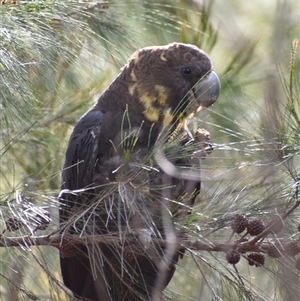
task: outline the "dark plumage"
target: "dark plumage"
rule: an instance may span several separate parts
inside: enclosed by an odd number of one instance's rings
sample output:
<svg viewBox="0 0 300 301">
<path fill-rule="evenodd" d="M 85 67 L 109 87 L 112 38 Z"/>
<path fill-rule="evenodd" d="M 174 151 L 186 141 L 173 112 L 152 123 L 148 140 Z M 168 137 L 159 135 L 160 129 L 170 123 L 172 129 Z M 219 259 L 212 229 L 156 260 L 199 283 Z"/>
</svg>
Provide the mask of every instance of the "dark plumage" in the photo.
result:
<svg viewBox="0 0 300 301">
<path fill-rule="evenodd" d="M 214 103 L 218 96 L 220 88 L 218 77 L 212 70 L 211 61 L 205 53 L 192 45 L 174 43 L 163 47 L 148 47 L 135 52 L 124 67 L 119 75 L 103 93 L 95 105 L 83 115 L 75 127 L 70 139 L 62 175 L 62 190 L 60 194 L 61 205 L 60 210 L 61 233 L 67 238 L 72 234 L 106 234 L 116 238 L 116 243 L 87 244 L 86 246 L 70 246 L 70 242 L 61 248 L 61 266 L 64 283 L 75 295 L 97 301 L 116 301 L 151 300 L 151 296 L 159 296 L 174 274 L 176 264 L 183 252 L 171 243 L 175 232 L 171 222 L 171 212 L 177 220 L 187 214 L 200 190 L 200 176 L 199 161 L 194 155 L 195 149 L 200 148 L 204 139 L 192 142 L 193 138 L 186 126 L 186 120 L 196 112 Z M 166 238 L 168 245 L 159 247 L 150 240 L 156 237 Z M 193 169 L 193 177 L 184 178 L 186 173 Z"/>
</svg>

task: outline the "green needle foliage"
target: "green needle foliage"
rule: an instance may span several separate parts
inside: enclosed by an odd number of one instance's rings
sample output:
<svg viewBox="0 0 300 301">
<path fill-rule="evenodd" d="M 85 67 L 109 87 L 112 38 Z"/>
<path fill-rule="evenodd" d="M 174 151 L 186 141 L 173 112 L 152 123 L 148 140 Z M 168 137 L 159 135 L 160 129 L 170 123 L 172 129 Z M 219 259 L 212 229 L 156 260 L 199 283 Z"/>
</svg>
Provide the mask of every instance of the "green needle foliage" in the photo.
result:
<svg viewBox="0 0 300 301">
<path fill-rule="evenodd" d="M 202 126 L 210 132 L 214 149 L 202 162 L 202 190 L 198 201 L 191 214 L 182 225 L 175 225 L 185 231 L 190 242 L 201 242 L 212 247 L 219 243 L 232 244 L 242 238 L 252 239 L 245 231 L 240 235 L 232 234 L 231 225 L 236 215 L 241 214 L 252 220 L 261 219 L 267 225 L 276 218 L 283 219 L 284 227 L 280 233 L 266 235 L 260 242 L 283 245 L 292 240 L 299 240 L 299 208 L 295 206 L 299 203 L 300 69 L 299 51 L 296 40 L 299 36 L 299 17 L 296 2 L 279 0 L 270 7 L 270 16 L 264 14 L 259 1 L 247 6 L 250 14 L 254 10 L 258 15 L 249 26 L 251 33 L 239 32 L 238 24 L 230 34 L 226 29 L 237 17 L 251 23 L 246 15 L 242 15 L 239 1 L 146 1 L 63 1 L 59 0 L 6 1 L 0 5 L 1 23 L 0 32 L 0 231 L 5 230 L 0 238 L 27 235 L 58 233 L 58 195 L 61 181 L 60 177 L 66 148 L 71 131 L 78 119 L 94 102 L 115 76 L 132 52 L 144 46 L 169 43 L 174 41 L 195 44 L 210 55 L 222 82 L 221 97 L 213 107 L 195 118 L 189 125 L 192 131 Z M 265 266 L 256 268 L 248 265 L 247 253 L 241 253 L 241 261 L 233 266 L 226 261 L 226 251 L 211 252 L 198 250 L 189 245 L 165 296 L 166 300 L 287 300 L 296 301 L 299 297 L 299 269 L 295 267 L 299 256 L 283 256 L 277 259 L 266 256 Z M 58 263 L 58 250 L 48 246 L 29 247 L 22 243 L 22 247 L 3 247 L 0 253 L 0 300 L 72 300 L 72 296 L 63 286 Z M 46 230 L 39 229 L 41 219 L 46 220 L 50 211 L 51 222 Z M 6 224 L 17 219 L 18 223 Z"/>
</svg>

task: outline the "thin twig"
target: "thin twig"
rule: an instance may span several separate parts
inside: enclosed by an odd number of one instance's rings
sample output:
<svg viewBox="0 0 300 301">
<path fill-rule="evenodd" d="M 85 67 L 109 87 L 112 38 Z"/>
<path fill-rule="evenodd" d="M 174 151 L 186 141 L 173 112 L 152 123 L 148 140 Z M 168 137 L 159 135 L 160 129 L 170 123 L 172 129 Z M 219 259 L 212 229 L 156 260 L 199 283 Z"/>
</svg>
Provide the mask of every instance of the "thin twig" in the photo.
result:
<svg viewBox="0 0 300 301">
<path fill-rule="evenodd" d="M 201 273 L 203 278 L 208 286 L 213 295 L 216 301 L 217 300 L 222 301 L 222 300 L 217 294 L 215 290 L 211 284 L 210 283 L 207 277 L 206 278 L 206 274 L 203 270 L 200 264 L 198 264 L 198 263 L 193 252 L 190 249 L 190 252 L 191 256 L 198 268 Z"/>
</svg>

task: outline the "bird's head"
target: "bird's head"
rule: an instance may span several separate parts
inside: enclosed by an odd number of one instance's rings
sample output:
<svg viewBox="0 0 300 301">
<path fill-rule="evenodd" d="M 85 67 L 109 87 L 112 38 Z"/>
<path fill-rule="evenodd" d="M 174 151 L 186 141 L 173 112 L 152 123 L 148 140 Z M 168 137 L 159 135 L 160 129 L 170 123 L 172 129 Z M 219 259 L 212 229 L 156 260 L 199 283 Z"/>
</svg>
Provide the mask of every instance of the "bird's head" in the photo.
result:
<svg viewBox="0 0 300 301">
<path fill-rule="evenodd" d="M 146 119 L 151 122 L 157 122 L 163 119 L 187 119 L 197 112 L 212 105 L 217 100 L 220 90 L 220 82 L 217 74 L 213 71 L 213 67 L 210 59 L 202 50 L 193 45 L 177 43 L 173 43 L 165 46 L 146 47 L 135 52 L 122 70 L 123 75 L 126 74 L 128 85 L 128 92 L 130 96 L 136 98 L 143 107 L 143 113 Z"/>
</svg>

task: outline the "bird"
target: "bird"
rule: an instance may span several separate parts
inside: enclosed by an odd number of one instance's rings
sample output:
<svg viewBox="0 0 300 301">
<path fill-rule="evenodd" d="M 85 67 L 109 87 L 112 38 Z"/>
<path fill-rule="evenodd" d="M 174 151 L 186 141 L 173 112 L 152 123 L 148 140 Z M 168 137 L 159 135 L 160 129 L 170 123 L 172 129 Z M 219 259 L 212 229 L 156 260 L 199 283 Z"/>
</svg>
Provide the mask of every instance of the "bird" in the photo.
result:
<svg viewBox="0 0 300 301">
<path fill-rule="evenodd" d="M 187 125 L 195 114 L 212 105 L 218 98 L 221 86 L 209 56 L 195 45 L 174 42 L 167 45 L 145 47 L 134 52 L 116 78 L 101 95 L 97 101 L 79 120 L 70 136 L 63 166 L 59 213 L 61 235 L 60 262 L 63 282 L 77 299 L 99 301 L 123 301 L 162 300 L 163 292 L 174 275 L 177 263 L 185 252 L 177 243 L 180 234 L 174 225 L 189 214 L 201 187 L 200 163 L 196 153 L 209 148 L 209 133 L 204 130 L 191 133 Z M 83 237 L 105 237 L 109 240 L 89 241 L 84 244 L 72 244 L 73 235 Z M 155 243 L 155 239 L 165 243 Z"/>
</svg>

